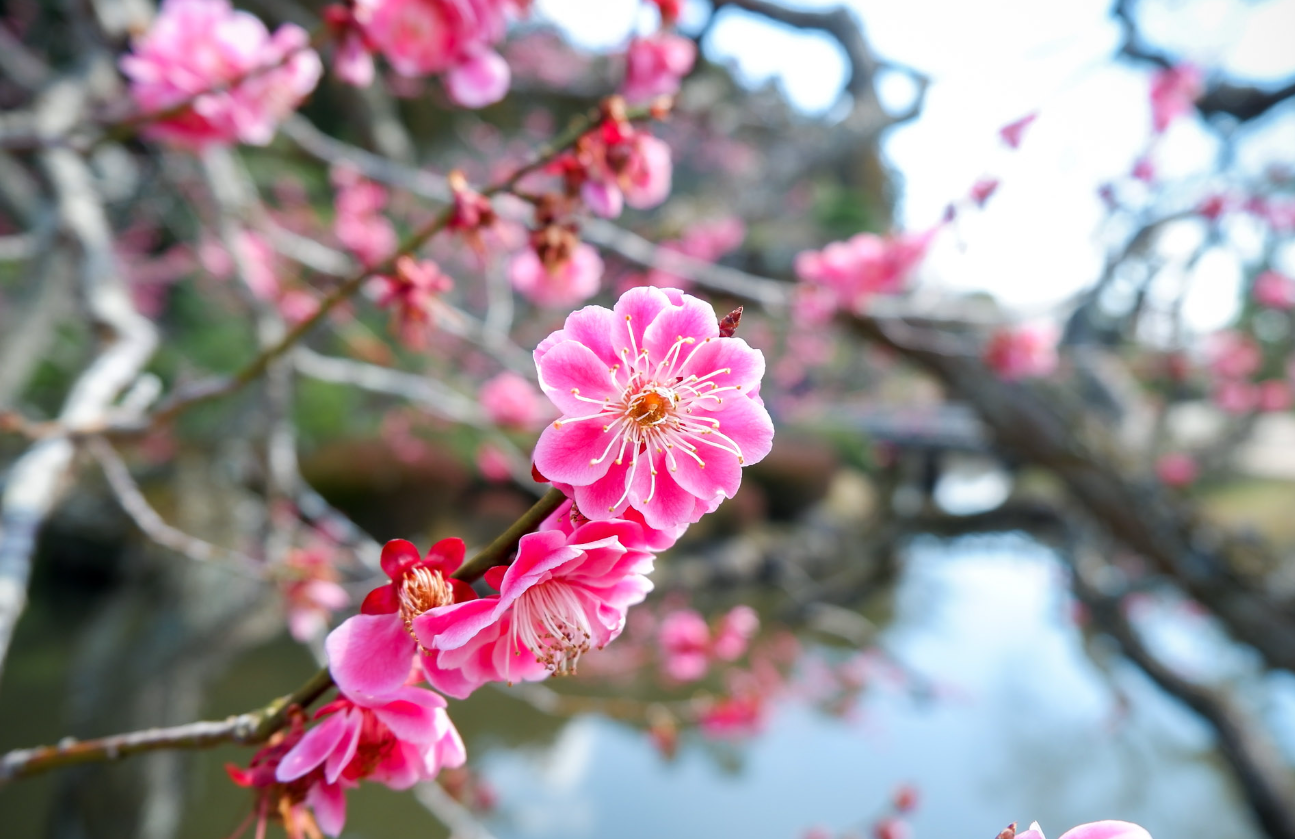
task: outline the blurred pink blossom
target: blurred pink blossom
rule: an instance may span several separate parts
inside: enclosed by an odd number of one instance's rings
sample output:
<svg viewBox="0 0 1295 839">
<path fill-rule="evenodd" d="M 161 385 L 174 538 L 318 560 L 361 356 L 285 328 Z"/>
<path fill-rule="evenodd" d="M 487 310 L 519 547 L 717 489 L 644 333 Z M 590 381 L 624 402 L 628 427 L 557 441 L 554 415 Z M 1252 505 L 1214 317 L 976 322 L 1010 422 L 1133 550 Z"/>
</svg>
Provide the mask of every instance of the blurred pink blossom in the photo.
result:
<svg viewBox="0 0 1295 839">
<path fill-rule="evenodd" d="M 1057 330 L 1050 325 L 1028 325 L 1019 327 L 998 329 L 991 337 L 984 350 L 984 362 L 1003 379 L 1011 381 L 1027 378 L 1045 377 L 1055 372 L 1058 363 L 1057 348 Z"/>
<path fill-rule="evenodd" d="M 1225 412 L 1238 415 L 1245 414 L 1255 410 L 1258 405 L 1259 397 L 1259 389 L 1253 384 L 1247 381 L 1235 380 L 1221 380 L 1216 384 L 1213 394 L 1214 403 Z"/>
<path fill-rule="evenodd" d="M 508 15 L 526 4 L 510 0 L 373 0 L 372 10 L 361 23 L 371 46 L 383 55 L 397 73 L 410 78 L 443 73 L 447 91 L 455 102 L 466 107 L 477 108 L 499 101 L 506 94 L 510 81 L 509 65 L 492 48 L 505 37 Z"/>
<path fill-rule="evenodd" d="M 1295 280 L 1288 277 L 1276 271 L 1268 270 L 1259 274 L 1254 283 L 1253 292 L 1254 299 L 1259 305 L 1274 309 L 1287 310 L 1295 307 Z"/>
<path fill-rule="evenodd" d="M 1258 370 L 1262 361 L 1262 354 L 1256 342 L 1248 336 L 1236 331 L 1224 331 L 1214 335 L 1209 343 L 1208 350 L 1210 369 L 1216 376 L 1233 379 L 1248 377 Z"/>
<path fill-rule="evenodd" d="M 758 615 L 750 606 L 740 605 L 733 608 L 721 618 L 712 645 L 712 651 L 715 657 L 724 661 L 733 661 L 741 657 L 746 651 L 749 643 L 759 629 L 760 623 Z"/>
<path fill-rule="evenodd" d="M 384 187 L 364 178 L 353 168 L 343 166 L 333 169 L 332 182 L 336 189 L 334 230 L 338 240 L 366 266 L 379 264 L 397 249 L 397 237 L 394 225 L 381 213 L 387 202 L 387 193 Z"/>
<path fill-rule="evenodd" d="M 709 626 L 701 614 L 691 609 L 680 609 L 668 613 L 662 618 L 658 633 L 658 642 L 662 660 L 662 669 L 670 679 L 680 682 L 689 682 L 702 678 L 708 670 L 711 639 Z"/>
<path fill-rule="evenodd" d="M 484 443 L 477 448 L 476 461 L 477 469 L 484 478 L 492 482 L 501 483 L 511 480 L 511 464 L 507 455 L 496 446 L 489 443 Z"/>
<path fill-rule="evenodd" d="M 490 379 L 480 387 L 479 400 L 487 416 L 493 424 L 505 427 L 524 429 L 530 428 L 545 418 L 546 406 L 541 393 L 530 381 L 515 373 L 505 371 Z"/>
<path fill-rule="evenodd" d="M 239 142 L 265 146 L 272 138 L 278 123 L 294 111 L 317 84 L 323 69 L 319 57 L 309 46 L 309 36 L 301 27 L 285 23 L 272 36 L 261 21 L 247 12 L 234 10 L 227 0 L 165 0 L 151 27 L 135 41 L 132 52 L 121 59 L 121 71 L 131 79 L 131 93 L 141 113 L 160 114 L 179 107 L 179 113 L 149 122 L 143 130 L 148 136 L 192 148 Z"/>
<path fill-rule="evenodd" d="M 1203 89 L 1203 80 L 1201 71 L 1192 65 L 1184 64 L 1157 71 L 1151 81 L 1150 98 L 1154 131 L 1158 134 L 1164 132 L 1174 120 L 1193 111 L 1195 106 L 1195 101 L 1200 95 Z"/>
<path fill-rule="evenodd" d="M 416 261 L 408 256 L 401 256 L 397 261 L 394 275 L 379 275 L 374 278 L 377 306 L 392 309 L 393 329 L 408 346 L 421 349 L 427 345 L 428 332 L 434 323 L 437 308 L 442 305 L 439 297 L 453 288 L 453 281 L 431 260 Z"/>
<path fill-rule="evenodd" d="M 1135 824 L 1119 821 L 1101 821 L 1077 826 L 1063 834 L 1059 839 L 1151 839 L 1150 834 L 1143 828 Z M 1039 825 L 1035 821 L 1026 832 L 1015 833 L 1016 839 L 1046 839 Z"/>
<path fill-rule="evenodd" d="M 871 297 L 878 294 L 895 294 L 902 290 L 911 272 L 924 257 L 936 230 L 918 234 L 900 234 L 884 237 L 869 233 L 861 233 L 845 241 L 830 243 L 820 251 L 804 251 L 795 258 L 795 270 L 802 280 L 832 289 L 840 307 L 857 312 L 863 311 Z"/>
<path fill-rule="evenodd" d="M 1265 412 L 1279 412 L 1289 410 L 1295 402 L 1295 395 L 1289 382 L 1279 379 L 1273 379 L 1260 382 L 1257 386 L 1256 404 L 1258 409 Z"/>
<path fill-rule="evenodd" d="M 1037 118 L 1037 113 L 1030 113 L 1024 117 L 1001 128 L 999 134 L 1004 143 L 1013 149 L 1019 148 L 1025 131 Z"/>
<path fill-rule="evenodd" d="M 1165 485 L 1173 487 L 1183 487 L 1195 482 L 1198 476 L 1198 467 L 1195 459 L 1185 453 L 1177 452 L 1170 452 L 1162 456 L 1156 463 L 1157 476 Z"/>
<path fill-rule="evenodd" d="M 597 251 L 588 244 L 580 243 L 575 246 L 567 259 L 547 268 L 534 248 L 527 248 L 514 255 L 509 265 L 509 276 L 514 288 L 540 307 L 567 308 L 582 302 L 596 294 L 600 286 L 603 269 L 603 262 Z"/>
<path fill-rule="evenodd" d="M 621 92 L 630 103 L 644 102 L 662 95 L 672 95 L 678 92 L 682 78 L 690 72 L 696 59 L 696 46 L 691 39 L 663 30 L 649 36 L 636 38 L 631 42 L 626 55 L 626 76 Z"/>
</svg>

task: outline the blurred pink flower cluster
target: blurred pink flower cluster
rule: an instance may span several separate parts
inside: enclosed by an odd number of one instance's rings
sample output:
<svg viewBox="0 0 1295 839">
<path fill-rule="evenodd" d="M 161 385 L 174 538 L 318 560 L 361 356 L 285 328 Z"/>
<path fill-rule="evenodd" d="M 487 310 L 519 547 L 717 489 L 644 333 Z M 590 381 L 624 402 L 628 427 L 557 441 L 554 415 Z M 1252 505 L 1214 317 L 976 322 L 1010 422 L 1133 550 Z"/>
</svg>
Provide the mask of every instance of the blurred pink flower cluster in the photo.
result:
<svg viewBox="0 0 1295 839">
<path fill-rule="evenodd" d="M 285 23 L 272 36 L 256 16 L 233 9 L 228 0 L 165 0 L 152 26 L 135 41 L 132 52 L 121 59 L 121 69 L 131 81 L 131 93 L 139 110 L 146 115 L 167 114 L 144 127 L 147 136 L 192 148 L 240 142 L 264 146 L 271 140 L 279 122 L 295 110 L 317 85 L 323 68 L 303 28 Z"/>
<path fill-rule="evenodd" d="M 898 234 L 885 237 L 870 233 L 861 233 L 845 241 L 831 243 L 820 251 L 804 251 L 797 256 L 794 269 L 800 278 L 829 292 L 835 305 L 845 310 L 860 313 L 866 310 L 868 302 L 876 295 L 897 294 L 903 290 L 913 269 L 923 260 L 936 230 L 919 234 Z"/>
<path fill-rule="evenodd" d="M 381 54 L 397 74 L 413 78 L 440 74 L 451 100 L 464 107 L 479 108 L 501 101 L 512 83 L 508 62 L 493 48 L 504 38 L 510 16 L 525 14 L 527 0 L 357 0 L 349 7 L 332 7 L 328 19 L 340 42 L 333 64 L 341 79 L 364 87 L 374 78 L 373 54 Z"/>
<path fill-rule="evenodd" d="M 749 606 L 737 606 L 724 615 L 713 630 L 701 614 L 691 609 L 682 609 L 670 612 L 662 618 L 658 631 L 658 642 L 663 673 L 670 679 L 679 682 L 695 681 L 704 677 L 714 661 L 734 661 L 744 654 L 751 639 L 759 629 L 759 618 Z"/>
</svg>

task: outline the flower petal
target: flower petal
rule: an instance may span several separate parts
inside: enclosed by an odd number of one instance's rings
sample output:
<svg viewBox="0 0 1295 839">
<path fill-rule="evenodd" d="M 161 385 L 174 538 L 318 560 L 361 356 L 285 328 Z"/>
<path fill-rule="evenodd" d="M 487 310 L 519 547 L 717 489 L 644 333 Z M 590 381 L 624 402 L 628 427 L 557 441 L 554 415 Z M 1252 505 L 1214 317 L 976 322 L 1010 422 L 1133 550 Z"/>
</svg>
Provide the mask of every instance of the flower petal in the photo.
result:
<svg viewBox="0 0 1295 839">
<path fill-rule="evenodd" d="M 692 295 L 681 295 L 681 305 L 668 307 L 660 312 L 644 332 L 643 347 L 648 350 L 650 360 L 654 363 L 659 363 L 665 359 L 680 338 L 704 342 L 708 338 L 718 337 L 718 322 L 713 307 Z M 683 343 L 675 353 L 676 365 L 688 357 L 691 351 L 696 348 L 696 343 Z M 725 343 L 720 341 L 713 341 L 709 343 Z"/>
<path fill-rule="evenodd" d="M 1059 839 L 1151 839 L 1149 832 L 1141 826 L 1132 823 L 1121 821 L 1107 820 L 1081 825 L 1073 828 L 1062 835 Z"/>
<path fill-rule="evenodd" d="M 612 379 L 610 368 L 588 348 L 575 341 L 565 341 L 550 349 L 539 366 L 541 388 L 566 417 L 588 416 L 600 412 L 601 406 L 586 400 L 593 399 L 600 402 L 616 396 L 620 389 Z M 584 422 L 600 426 L 611 423 L 613 416 L 600 420 L 585 420 Z"/>
<path fill-rule="evenodd" d="M 283 758 L 276 769 L 275 776 L 278 781 L 285 783 L 290 782 L 307 774 L 326 761 L 338 747 L 344 737 L 352 733 L 345 713 L 336 713 L 327 717 L 323 722 L 306 732 L 301 739 Z"/>
<path fill-rule="evenodd" d="M 418 564 L 422 557 L 417 547 L 407 540 L 399 539 L 389 540 L 384 546 L 381 553 L 380 562 L 383 571 L 393 580 L 399 580 L 408 569 Z"/>
<path fill-rule="evenodd" d="M 575 422 L 557 421 L 546 426 L 534 448 L 534 465 L 549 480 L 580 486 L 591 484 L 607 475 L 615 455 L 614 450 L 606 457 L 599 457 L 618 436 L 618 430 L 614 428 L 605 430 L 604 420 L 591 419 Z"/>
<path fill-rule="evenodd" d="M 361 614 L 348 619 L 331 632 L 325 642 L 330 671 L 339 687 L 347 694 L 357 693 L 378 696 L 392 692 L 404 684 L 410 672 L 416 644 L 406 631 L 401 620 L 396 614 L 374 615 Z"/>
<path fill-rule="evenodd" d="M 306 803 L 313 811 L 316 823 L 322 832 L 333 837 L 339 836 L 344 826 L 346 817 L 346 804 L 344 791 L 341 785 L 317 783 L 311 787 L 306 796 Z"/>
</svg>

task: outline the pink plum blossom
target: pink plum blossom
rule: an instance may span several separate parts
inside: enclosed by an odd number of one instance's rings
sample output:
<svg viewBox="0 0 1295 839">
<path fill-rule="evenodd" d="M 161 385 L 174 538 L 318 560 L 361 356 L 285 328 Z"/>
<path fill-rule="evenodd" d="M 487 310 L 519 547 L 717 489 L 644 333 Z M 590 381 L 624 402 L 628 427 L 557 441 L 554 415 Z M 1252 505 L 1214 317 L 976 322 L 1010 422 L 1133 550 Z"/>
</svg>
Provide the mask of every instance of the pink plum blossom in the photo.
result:
<svg viewBox="0 0 1295 839">
<path fill-rule="evenodd" d="M 582 243 L 576 245 L 567 258 L 547 266 L 538 253 L 531 247 L 514 255 L 508 269 L 511 282 L 516 290 L 540 306 L 555 308 L 565 308 L 582 302 L 597 293 L 600 286 L 603 269 L 602 259 L 593 247 Z"/>
<path fill-rule="evenodd" d="M 1260 391 L 1252 382 L 1237 380 L 1222 380 L 1217 383 L 1213 392 L 1213 399 L 1216 405 L 1225 412 L 1238 415 L 1248 414 L 1258 406 Z"/>
<path fill-rule="evenodd" d="M 1151 839 L 1150 834 L 1143 828 L 1135 824 L 1121 821 L 1100 821 L 1075 827 L 1063 834 L 1059 839 Z M 1015 834 L 1016 839 L 1046 839 L 1039 825 L 1035 821 L 1027 831 Z"/>
<path fill-rule="evenodd" d="M 522 536 L 516 560 L 510 565 L 493 568 L 485 576 L 486 582 L 501 592 L 498 598 L 440 607 L 415 620 L 415 629 L 424 648 L 449 651 L 472 645 L 479 635 L 494 633 L 505 615 L 511 618 L 510 633 L 514 647 L 523 647 L 548 670 L 560 674 L 575 673 L 580 656 L 592 648 L 601 648 L 621 634 L 629 606 L 641 602 L 653 586 L 647 576 L 655 560 L 651 552 L 627 549 L 618 537 L 635 526 L 626 522 L 591 522 L 579 528 L 569 537 L 558 531 L 543 531 Z"/>
<path fill-rule="evenodd" d="M 740 605 L 732 609 L 722 617 L 717 628 L 712 646 L 712 652 L 715 657 L 724 661 L 734 661 L 744 654 L 750 641 L 759 629 L 760 623 L 758 615 L 750 606 Z"/>
<path fill-rule="evenodd" d="M 1159 70 L 1151 79 L 1150 98 L 1154 131 L 1158 134 L 1164 132 L 1174 120 L 1193 111 L 1196 99 L 1201 95 L 1203 81 L 1201 71 L 1193 66 L 1186 64 Z"/>
<path fill-rule="evenodd" d="M 1225 331 L 1216 334 L 1211 340 L 1208 350 L 1211 371 L 1217 376 L 1232 379 L 1245 378 L 1256 372 L 1262 363 L 1262 354 L 1260 348 L 1251 337 L 1235 331 Z"/>
<path fill-rule="evenodd" d="M 736 337 L 719 337 L 716 315 L 709 304 L 673 289 L 635 288 L 622 295 L 612 310 L 592 305 L 569 315 L 563 328 L 542 341 L 534 352 L 542 388 L 563 415 L 544 429 L 534 451 L 535 468 L 548 480 L 573 487 L 574 501 L 583 515 L 595 521 L 622 517 L 627 509 L 639 510 L 648 526 L 661 531 L 695 521 L 738 491 L 742 466 L 760 462 L 771 448 L 774 427 L 757 394 L 765 368 L 763 355 Z"/>
<path fill-rule="evenodd" d="M 1295 308 L 1295 280 L 1275 271 L 1269 270 L 1261 273 L 1255 280 L 1253 291 L 1254 299 L 1259 305 L 1270 308 L 1284 310 Z"/>
<path fill-rule="evenodd" d="M 669 678 L 678 682 L 688 682 L 703 678 L 709 667 L 709 656 L 711 641 L 710 627 L 701 614 L 691 609 L 683 609 L 670 612 L 663 617 L 658 632 L 658 642 L 662 658 L 662 668 Z"/>
<path fill-rule="evenodd" d="M 337 582 L 338 576 L 333 566 L 332 545 L 321 540 L 305 548 L 295 549 L 289 553 L 285 564 L 294 574 L 283 587 L 283 595 L 288 607 L 288 623 L 291 635 L 299 642 L 305 643 L 324 633 L 332 613 L 347 606 L 350 601 L 349 595 Z"/>
<path fill-rule="evenodd" d="M 481 405 L 490 421 L 495 425 L 526 430 L 544 419 L 545 409 L 542 396 L 533 384 L 521 376 L 511 372 L 502 372 L 484 383 L 480 389 L 478 396 Z"/>
<path fill-rule="evenodd" d="M 1189 485 L 1197 479 L 1199 469 L 1195 459 L 1185 453 L 1177 452 L 1171 452 L 1162 456 L 1156 463 L 1156 471 L 1159 478 L 1165 485 L 1173 487 L 1181 487 Z"/>
<path fill-rule="evenodd" d="M 877 294 L 893 294 L 901 291 L 910 273 L 925 256 L 934 231 L 921 234 L 902 234 L 884 237 L 869 233 L 859 234 L 846 241 L 829 243 L 822 251 L 805 251 L 796 256 L 795 271 L 803 280 L 830 289 L 834 294 L 838 306 L 857 312 L 863 312 L 870 298 Z"/>
<path fill-rule="evenodd" d="M 381 212 L 387 201 L 387 192 L 382 186 L 363 178 L 353 168 L 338 167 L 333 170 L 332 182 L 337 191 L 335 199 L 336 217 L 334 223 L 334 231 L 339 241 L 366 266 L 376 265 L 386 259 L 397 249 L 397 235 L 394 226 Z"/>
<path fill-rule="evenodd" d="M 678 92 L 682 78 L 692 70 L 696 57 L 696 46 L 692 40 L 668 31 L 660 31 L 650 36 L 635 38 L 631 43 L 626 54 L 627 68 L 622 93 L 628 101 L 635 103 L 647 101 L 662 95 L 673 95 Z"/>
<path fill-rule="evenodd" d="M 476 458 L 476 463 L 478 471 L 486 480 L 497 483 L 507 482 L 512 476 L 512 470 L 510 461 L 507 455 L 496 446 L 486 443 L 478 447 Z"/>
<path fill-rule="evenodd" d="M 1019 148 L 1025 131 L 1037 118 L 1037 113 L 1032 113 L 1001 128 L 999 132 L 1000 137 L 1010 148 L 1015 149 Z"/>
<path fill-rule="evenodd" d="M 1289 410 L 1295 402 L 1295 396 L 1289 383 L 1279 379 L 1272 379 L 1257 383 L 1256 406 L 1260 411 L 1269 412 L 1279 412 Z"/>
<path fill-rule="evenodd" d="M 289 839 L 302 839 L 307 836 L 317 836 L 319 831 L 331 836 L 338 836 L 345 824 L 345 788 L 355 783 L 344 779 L 329 784 L 324 777 L 322 766 L 286 784 L 278 780 L 277 771 L 281 762 L 305 737 L 301 714 L 292 716 L 290 728 L 275 735 L 268 744 L 257 751 L 246 769 L 226 763 L 226 772 L 236 785 L 255 790 L 256 802 L 254 811 L 258 821 L 257 834 L 263 837 L 267 820 L 272 817 L 282 820 Z"/>
<path fill-rule="evenodd" d="M 505 36 L 508 14 L 521 5 L 511 0 L 378 0 L 362 26 L 370 45 L 384 56 L 396 72 L 409 78 L 443 73 L 447 91 L 460 106 L 478 108 L 499 101 L 507 91 L 510 81 L 509 65 L 492 49 Z"/>
<path fill-rule="evenodd" d="M 997 190 L 999 186 L 999 180 L 992 178 L 986 178 L 976 181 L 971 190 L 969 196 L 974 203 L 979 207 L 983 207 Z"/>
<path fill-rule="evenodd" d="M 393 331 L 408 345 L 414 348 L 422 348 L 426 346 L 428 332 L 433 324 L 437 308 L 441 305 L 439 297 L 453 288 L 453 281 L 431 260 L 416 261 L 408 256 L 401 256 L 396 260 L 394 276 L 380 275 L 375 277 L 376 304 L 392 310 Z"/>
<path fill-rule="evenodd" d="M 623 545 L 630 549 L 660 552 L 671 548 L 687 528 L 686 524 L 660 530 L 649 527 L 638 510 L 628 507 L 620 521 L 638 526 L 637 529 L 621 529 L 617 534 Z M 569 536 L 590 520 L 583 516 L 569 497 L 537 529 L 541 531 L 558 530 Z M 571 486 L 558 484 L 558 488 L 571 495 Z"/>
<path fill-rule="evenodd" d="M 379 699 L 346 694 L 321 708 L 315 716 L 323 721 L 310 729 L 280 761 L 275 772 L 278 781 L 290 784 L 322 767 L 325 784 L 372 779 L 398 791 L 411 788 L 417 782 L 434 778 L 442 767 L 459 767 L 467 760 L 464 744 L 445 710 L 446 702 L 441 696 L 424 688 L 406 685 Z"/>
<path fill-rule="evenodd" d="M 460 646 L 450 649 L 440 649 L 426 645 L 420 659 L 422 670 L 429 684 L 442 693 L 457 699 L 465 699 L 484 684 L 492 682 L 511 683 L 542 680 L 551 672 L 521 641 L 512 628 L 513 614 L 509 611 L 471 636 Z M 415 627 L 421 638 L 433 641 L 445 629 L 473 615 L 492 615 L 499 601 L 498 595 L 457 604 L 466 608 L 457 609 L 450 607 L 443 613 L 430 613 L 417 620 Z"/>
<path fill-rule="evenodd" d="M 299 26 L 284 23 L 272 36 L 261 21 L 247 12 L 234 10 L 227 0 L 166 0 L 151 27 L 135 40 L 132 53 L 121 58 L 121 69 L 131 80 L 131 94 L 143 114 L 159 114 L 179 107 L 178 113 L 150 122 L 143 131 L 151 137 L 191 148 L 239 142 L 265 146 L 272 138 L 278 123 L 291 114 L 315 87 L 322 72 L 321 60 L 309 46 L 309 35 Z"/>
<path fill-rule="evenodd" d="M 1027 378 L 1048 376 L 1056 370 L 1058 361 L 1056 348 L 1057 331 L 1049 325 L 1027 326 L 1000 329 L 992 335 L 984 351 L 985 363 L 1002 378 L 1009 381 Z"/>
<path fill-rule="evenodd" d="M 331 673 L 339 688 L 349 695 L 385 696 L 404 685 L 412 668 L 418 647 L 412 624 L 418 616 L 430 610 L 459 601 L 471 600 L 476 596 L 470 586 L 449 576 L 462 564 L 465 552 L 463 540 L 452 538 L 435 543 L 424 559 L 412 544 L 404 540 L 392 540 L 383 547 L 380 562 L 391 583 L 376 588 L 367 595 L 361 607 L 361 613 L 346 620 L 329 634 L 325 643 Z"/>
<path fill-rule="evenodd" d="M 614 218 L 620 215 L 625 204 L 637 209 L 649 209 L 662 203 L 670 192 L 672 181 L 672 161 L 670 146 L 660 139 L 625 122 L 609 119 L 599 128 L 582 138 L 573 163 L 567 162 L 562 165 L 580 172 L 584 177 L 580 195 L 590 211 L 602 217 Z"/>
</svg>

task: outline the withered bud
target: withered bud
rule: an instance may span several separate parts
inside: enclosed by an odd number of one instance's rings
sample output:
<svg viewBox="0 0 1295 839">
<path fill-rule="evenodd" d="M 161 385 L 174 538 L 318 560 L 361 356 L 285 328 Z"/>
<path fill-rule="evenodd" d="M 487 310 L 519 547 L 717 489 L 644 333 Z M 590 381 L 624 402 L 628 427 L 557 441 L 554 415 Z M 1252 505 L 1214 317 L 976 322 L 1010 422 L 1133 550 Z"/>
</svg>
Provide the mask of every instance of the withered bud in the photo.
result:
<svg viewBox="0 0 1295 839">
<path fill-rule="evenodd" d="M 739 327 L 744 307 L 739 306 L 719 320 L 718 326 L 720 337 L 733 337 Z"/>
<path fill-rule="evenodd" d="M 1017 824 L 1013 822 L 997 835 L 996 839 L 1015 839 L 1016 833 L 1016 828 Z"/>
</svg>

